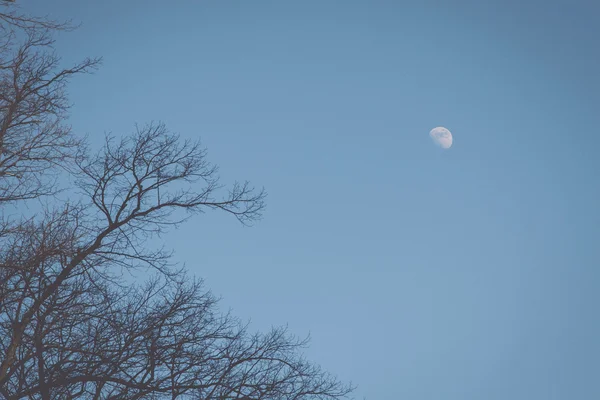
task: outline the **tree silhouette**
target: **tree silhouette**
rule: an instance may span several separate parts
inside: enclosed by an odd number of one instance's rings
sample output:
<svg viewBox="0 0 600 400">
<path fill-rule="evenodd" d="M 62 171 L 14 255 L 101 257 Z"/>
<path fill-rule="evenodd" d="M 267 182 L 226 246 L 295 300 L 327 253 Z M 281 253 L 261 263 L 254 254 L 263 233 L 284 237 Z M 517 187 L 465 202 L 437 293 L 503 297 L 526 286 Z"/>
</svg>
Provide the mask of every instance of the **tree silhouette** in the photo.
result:
<svg viewBox="0 0 600 400">
<path fill-rule="evenodd" d="M 290 336 L 283 327 L 255 335 L 234 317 L 219 312 L 216 298 L 196 279 L 171 263 L 167 250 L 146 248 L 145 241 L 196 214 L 211 210 L 225 211 L 247 225 L 258 219 L 264 209 L 265 191 L 255 191 L 248 183 L 235 184 L 228 189 L 219 184 L 216 167 L 207 161 L 205 150 L 197 142 L 185 141 L 158 122 L 135 128 L 135 132 L 121 138 L 107 137 L 103 149 L 94 153 L 64 125 L 68 104 L 65 90 L 69 77 L 96 69 L 99 59 L 87 59 L 70 69 L 58 69 L 59 59 L 52 51 L 53 31 L 70 29 L 67 25 L 22 15 L 10 8 L 0 16 L 0 189 L 0 397 L 8 399 L 334 399 L 346 397 L 353 389 L 302 357 L 301 350 L 307 342 Z M 19 207 L 32 199 L 47 199 L 43 211 L 31 217 L 12 217 L 4 213 L 8 206 Z M 59 174 L 70 176 L 78 197 L 64 202 L 55 197 Z M 143 283 L 128 283 L 122 275 L 140 270 L 151 272 Z"/>
</svg>

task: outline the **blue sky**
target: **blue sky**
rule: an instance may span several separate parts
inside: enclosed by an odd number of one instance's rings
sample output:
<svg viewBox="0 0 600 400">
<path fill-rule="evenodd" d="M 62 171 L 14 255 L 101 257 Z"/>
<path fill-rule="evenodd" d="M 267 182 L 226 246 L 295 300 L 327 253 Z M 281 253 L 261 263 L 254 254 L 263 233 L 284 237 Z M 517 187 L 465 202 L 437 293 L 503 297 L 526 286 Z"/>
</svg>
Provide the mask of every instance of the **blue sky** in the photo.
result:
<svg viewBox="0 0 600 400">
<path fill-rule="evenodd" d="M 211 213 L 197 217 L 163 239 L 187 266 L 242 319 L 252 319 L 255 330 L 287 323 L 293 333 L 313 336 L 307 356 L 346 381 L 357 383 L 356 398 L 379 399 L 512 400 L 599 399 L 600 347 L 600 244 L 598 125 L 600 101 L 599 5 L 590 0 L 512 1 L 299 1 L 295 2 L 235 1 L 105 1 L 99 2 L 22 0 L 22 8 L 83 23 L 76 33 L 61 35 L 58 48 L 67 64 L 88 56 L 103 56 L 104 64 L 95 75 L 76 78 L 71 87 L 73 129 L 97 138 L 110 131 L 117 135 L 132 132 L 134 124 L 160 120 L 185 137 L 202 139 L 211 161 L 219 165 L 224 183 L 248 179 L 270 193 L 263 221 L 246 229 L 224 214 Z M 438 125 L 452 130 L 455 144 L 447 152 L 433 145 L 427 132 Z"/>
</svg>

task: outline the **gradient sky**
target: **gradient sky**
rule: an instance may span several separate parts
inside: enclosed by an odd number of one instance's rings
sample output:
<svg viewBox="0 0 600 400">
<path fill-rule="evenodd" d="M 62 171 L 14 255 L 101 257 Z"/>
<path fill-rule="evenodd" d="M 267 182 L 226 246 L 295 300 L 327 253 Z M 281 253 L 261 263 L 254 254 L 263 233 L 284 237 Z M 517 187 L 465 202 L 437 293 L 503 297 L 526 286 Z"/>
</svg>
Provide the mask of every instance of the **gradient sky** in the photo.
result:
<svg viewBox="0 0 600 400">
<path fill-rule="evenodd" d="M 403 1 L 59 1 L 21 0 L 23 9 L 83 23 L 77 32 L 61 35 L 58 48 L 66 64 L 88 56 L 104 56 L 104 64 L 95 75 L 78 77 L 71 86 L 73 129 L 97 138 L 109 130 L 117 135 L 132 132 L 134 124 L 160 120 L 184 137 L 201 138 L 211 161 L 219 165 L 224 184 L 247 179 L 269 191 L 268 206 L 262 221 L 247 229 L 220 212 L 198 216 L 164 239 L 215 294 L 223 296 L 222 306 L 261 330 L 286 323 L 296 335 L 312 334 L 307 356 L 344 380 L 359 384 L 355 397 L 382 400 L 538 400 L 600 398 L 600 243 L 600 166 L 599 147 L 600 85 L 600 3 L 591 0 Z M 454 146 L 445 152 L 430 141 L 429 129 L 444 125 L 454 133 Z"/>
</svg>

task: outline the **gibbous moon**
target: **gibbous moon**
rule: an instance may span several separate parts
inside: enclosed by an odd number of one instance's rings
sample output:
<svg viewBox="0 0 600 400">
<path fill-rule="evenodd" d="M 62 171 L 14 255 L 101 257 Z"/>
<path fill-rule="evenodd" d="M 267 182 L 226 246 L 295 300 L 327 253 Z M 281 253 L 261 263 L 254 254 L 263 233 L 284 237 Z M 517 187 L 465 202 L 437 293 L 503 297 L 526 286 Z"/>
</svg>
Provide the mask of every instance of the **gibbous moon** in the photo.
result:
<svg viewBox="0 0 600 400">
<path fill-rule="evenodd" d="M 436 144 L 444 149 L 448 149 L 452 146 L 453 138 L 451 132 L 447 129 L 443 127 L 437 127 L 432 129 L 429 134 L 435 144 Z"/>
</svg>

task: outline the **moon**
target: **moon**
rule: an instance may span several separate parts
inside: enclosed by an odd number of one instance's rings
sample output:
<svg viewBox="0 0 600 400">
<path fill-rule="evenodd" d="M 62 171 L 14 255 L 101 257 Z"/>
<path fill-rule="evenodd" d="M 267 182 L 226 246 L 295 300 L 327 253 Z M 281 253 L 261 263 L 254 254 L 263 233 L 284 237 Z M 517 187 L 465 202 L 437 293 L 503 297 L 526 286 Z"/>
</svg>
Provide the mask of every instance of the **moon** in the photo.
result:
<svg viewBox="0 0 600 400">
<path fill-rule="evenodd" d="M 453 142 L 453 138 L 451 132 L 447 128 L 443 127 L 436 127 L 431 130 L 429 134 L 435 144 L 436 144 L 444 149 L 448 149 L 452 146 Z"/>
</svg>

